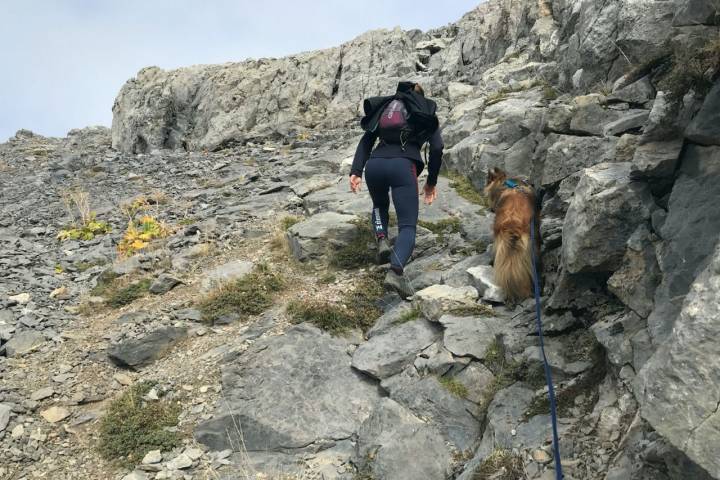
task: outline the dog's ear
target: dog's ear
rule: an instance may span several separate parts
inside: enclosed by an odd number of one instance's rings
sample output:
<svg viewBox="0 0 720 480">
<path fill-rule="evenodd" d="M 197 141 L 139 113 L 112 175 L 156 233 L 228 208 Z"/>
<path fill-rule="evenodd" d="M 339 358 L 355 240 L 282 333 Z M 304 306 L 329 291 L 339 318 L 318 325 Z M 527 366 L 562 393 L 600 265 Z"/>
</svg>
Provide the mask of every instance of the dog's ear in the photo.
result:
<svg viewBox="0 0 720 480">
<path fill-rule="evenodd" d="M 487 181 L 488 185 L 489 184 L 497 180 L 504 178 L 506 175 L 504 171 L 497 167 L 493 167 L 488 170 Z"/>
</svg>

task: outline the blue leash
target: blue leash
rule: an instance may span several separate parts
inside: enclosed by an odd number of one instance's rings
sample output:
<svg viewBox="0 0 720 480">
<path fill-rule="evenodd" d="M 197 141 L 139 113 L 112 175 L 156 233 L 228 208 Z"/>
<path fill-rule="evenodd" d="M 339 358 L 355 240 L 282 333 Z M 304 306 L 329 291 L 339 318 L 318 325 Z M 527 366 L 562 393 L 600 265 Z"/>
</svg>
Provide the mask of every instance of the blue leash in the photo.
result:
<svg viewBox="0 0 720 480">
<path fill-rule="evenodd" d="M 531 229 L 530 233 L 531 245 L 530 243 L 533 272 L 533 282 L 536 312 L 536 320 L 537 328 L 543 360 L 546 380 L 550 404 L 552 429 L 553 433 L 553 445 L 555 465 L 556 480 L 563 480 L 563 475 L 559 447 L 559 438 L 557 424 L 556 402 L 552 378 L 551 369 L 545 354 L 542 327 L 540 289 L 538 275 L 536 254 L 535 247 L 535 215 L 531 220 Z"/>
</svg>

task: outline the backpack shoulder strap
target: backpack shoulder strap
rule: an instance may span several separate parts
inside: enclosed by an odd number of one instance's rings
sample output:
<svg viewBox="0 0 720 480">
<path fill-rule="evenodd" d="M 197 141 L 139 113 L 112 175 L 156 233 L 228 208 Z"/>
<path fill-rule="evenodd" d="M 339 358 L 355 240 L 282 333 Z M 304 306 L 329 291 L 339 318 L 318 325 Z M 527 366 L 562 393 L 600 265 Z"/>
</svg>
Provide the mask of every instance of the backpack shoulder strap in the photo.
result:
<svg viewBox="0 0 720 480">
<path fill-rule="evenodd" d="M 363 109 L 365 114 L 361 121 L 361 127 L 365 130 L 374 130 L 377 124 L 377 121 L 385 106 L 397 96 L 393 95 L 391 96 L 382 96 L 366 98 L 363 102 Z"/>
</svg>

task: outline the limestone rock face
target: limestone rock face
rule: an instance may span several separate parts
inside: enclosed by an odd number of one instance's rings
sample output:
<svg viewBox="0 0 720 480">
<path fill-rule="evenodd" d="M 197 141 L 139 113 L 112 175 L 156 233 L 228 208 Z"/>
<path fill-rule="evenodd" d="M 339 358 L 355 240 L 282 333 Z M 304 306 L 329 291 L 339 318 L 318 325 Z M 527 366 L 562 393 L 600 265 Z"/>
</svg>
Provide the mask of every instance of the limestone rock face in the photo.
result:
<svg viewBox="0 0 720 480">
<path fill-rule="evenodd" d="M 348 438 L 370 414 L 373 405 L 379 398 L 376 387 L 365 377 L 351 369 L 347 340 L 333 338 L 314 327 L 303 324 L 292 329 L 282 336 L 269 338 L 256 344 L 232 363 L 222 368 L 224 401 L 219 404 L 215 418 L 198 426 L 195 433 L 197 440 L 213 449 L 220 450 L 231 447 L 239 441 L 234 424 L 242 425 L 246 448 L 250 451 L 301 448 L 320 440 Z"/>
<path fill-rule="evenodd" d="M 720 461 L 715 450 L 715 440 L 720 434 L 720 367 L 716 340 L 720 330 L 720 248 L 717 248 L 709 264 L 693 284 L 669 338 L 655 353 L 638 375 L 635 385 L 643 417 L 667 439 L 715 478 L 720 477 Z"/>
<path fill-rule="evenodd" d="M 679 313 L 682 302 L 697 274 L 712 252 L 720 232 L 720 210 L 710 207 L 720 196 L 720 147 L 705 147 L 693 145 L 689 147 L 683 158 L 683 162 L 669 198 L 668 214 L 659 232 L 664 241 L 663 246 L 657 254 L 658 264 L 663 274 L 662 280 L 655 292 L 655 308 L 648 318 L 648 327 L 652 337 L 658 345 L 671 333 L 673 322 Z"/>
<path fill-rule="evenodd" d="M 625 250 L 625 244 L 640 222 L 649 219 L 653 202 L 648 187 L 634 183 L 629 179 L 630 163 L 605 163 L 585 170 L 577 187 L 566 216 L 563 228 L 563 255 L 564 263 L 570 274 L 586 271 L 614 271 L 619 267 Z"/>
</svg>

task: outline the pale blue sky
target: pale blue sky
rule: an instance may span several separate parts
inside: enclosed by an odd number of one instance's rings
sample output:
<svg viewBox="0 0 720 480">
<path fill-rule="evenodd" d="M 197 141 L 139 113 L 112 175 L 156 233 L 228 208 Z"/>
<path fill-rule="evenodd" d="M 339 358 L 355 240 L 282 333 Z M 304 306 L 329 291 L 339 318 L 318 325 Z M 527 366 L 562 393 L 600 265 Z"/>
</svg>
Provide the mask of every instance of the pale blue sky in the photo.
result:
<svg viewBox="0 0 720 480">
<path fill-rule="evenodd" d="M 0 0 L 0 143 L 23 127 L 44 135 L 63 136 L 72 128 L 94 125 L 110 125 L 112 103 L 120 87 L 142 67 L 153 65 L 169 68 L 201 63 L 218 63 L 261 57 L 280 56 L 301 51 L 335 46 L 369 29 L 394 27 L 430 29 L 455 21 L 483 0 L 419 0 L 407 1 L 385 0 L 346 1 L 336 0 L 293 1 L 289 0 L 207 0 L 203 2 L 186 0 Z"/>
</svg>

